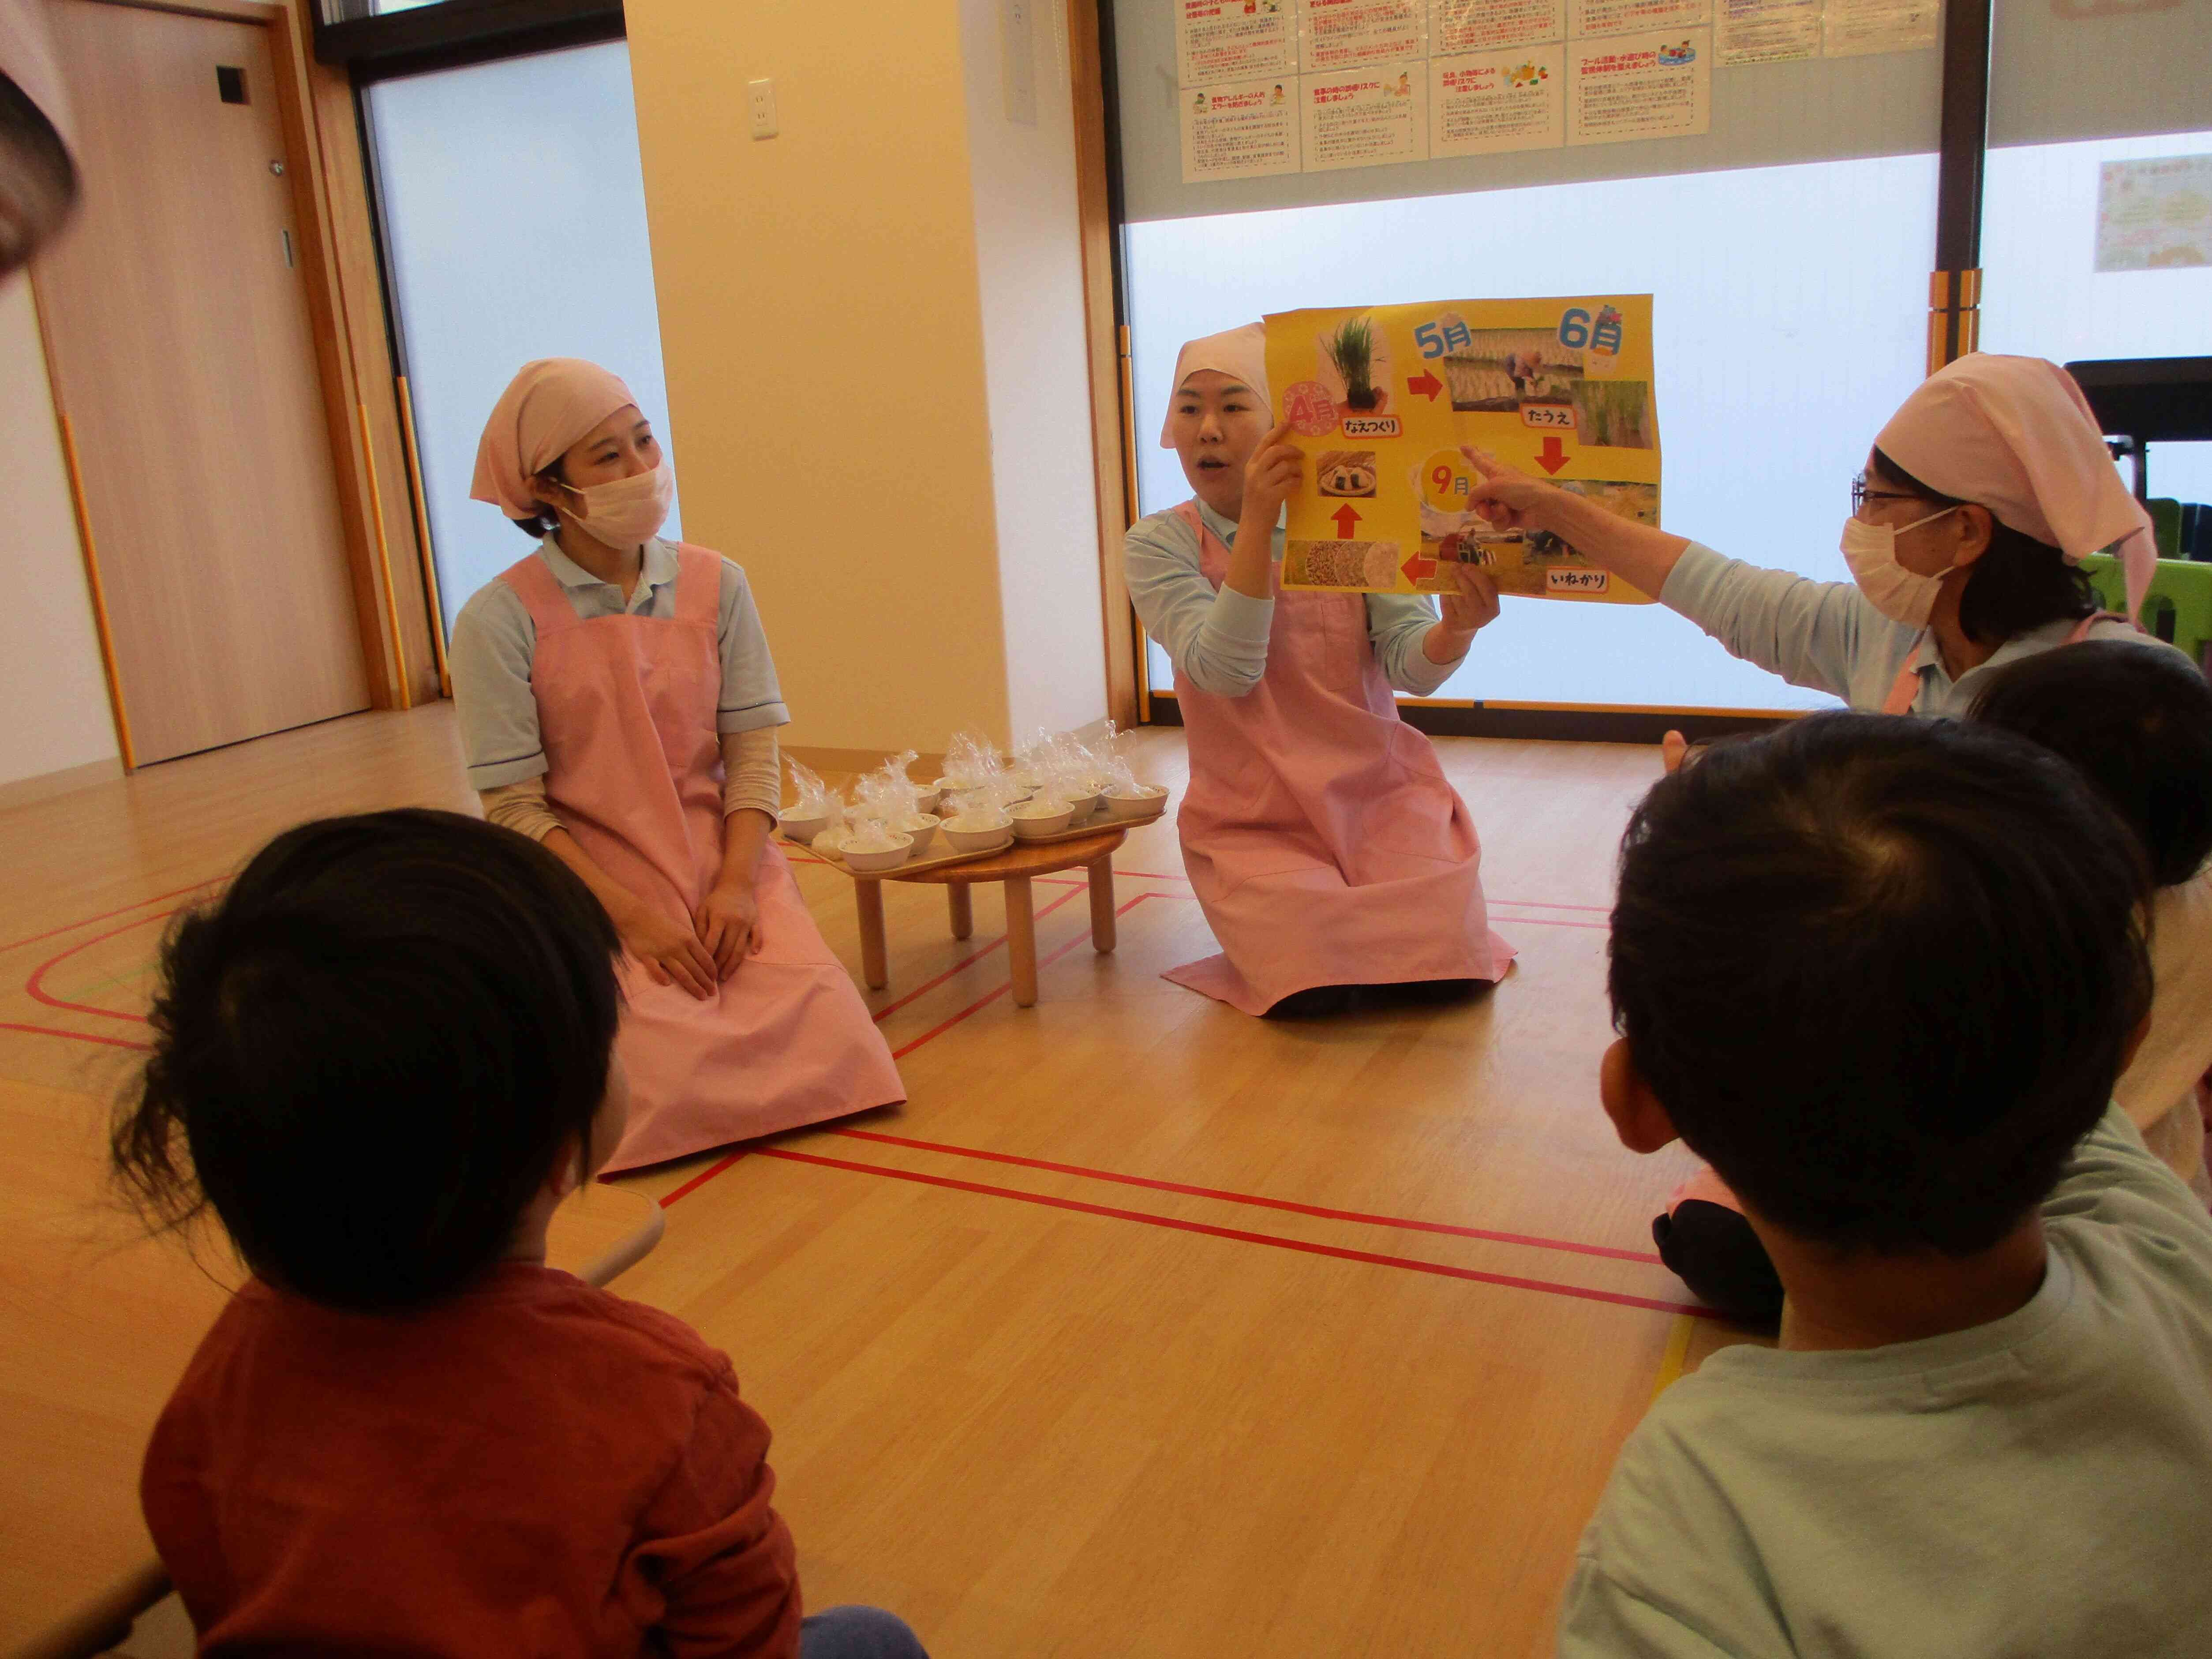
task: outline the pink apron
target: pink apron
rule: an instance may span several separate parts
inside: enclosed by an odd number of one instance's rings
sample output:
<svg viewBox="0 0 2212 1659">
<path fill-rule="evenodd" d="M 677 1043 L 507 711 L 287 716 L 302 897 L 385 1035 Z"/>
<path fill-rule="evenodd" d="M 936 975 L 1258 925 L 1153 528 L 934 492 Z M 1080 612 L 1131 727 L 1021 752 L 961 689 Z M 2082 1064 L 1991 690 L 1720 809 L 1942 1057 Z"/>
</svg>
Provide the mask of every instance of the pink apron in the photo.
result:
<svg viewBox="0 0 2212 1659">
<path fill-rule="evenodd" d="M 538 632 L 531 674 L 548 763 L 547 800 L 564 827 L 608 876 L 685 923 L 719 875 L 724 842 L 722 769 L 715 719 L 721 679 L 718 634 L 720 558 L 709 550 L 681 545 L 674 617 L 664 620 L 629 614 L 581 620 L 544 561 L 533 554 L 502 574 L 528 608 Z M 708 1000 L 653 981 L 625 953 L 621 973 L 627 1004 L 617 1045 L 634 1092 L 629 1125 L 608 1170 L 630 1169 L 905 1099 L 892 1056 L 845 969 L 821 938 L 779 848 L 765 849 L 756 884 L 763 944 Z"/>
<path fill-rule="evenodd" d="M 1921 642 L 1927 637 L 1924 632 L 1913 646 L 1884 701 L 1880 712 L 1887 714 L 1910 714 L 1921 685 L 1919 666 L 1916 662 Z M 2084 641 L 2092 627 L 2100 620 L 2126 621 L 2118 613 L 2096 612 L 2083 619 L 2062 643 L 2069 645 Z"/>
<path fill-rule="evenodd" d="M 1170 969 L 1165 977 L 1256 1016 L 1288 995 L 1321 985 L 1500 978 L 1516 950 L 1489 930 L 1480 877 L 1480 843 L 1471 819 L 1423 734 L 1405 725 L 1372 650 L 1361 595 L 1279 590 L 1264 677 L 1245 696 L 1221 697 L 1184 683 L 1176 688 L 1189 748 L 1190 784 L 1177 821 L 1188 874 L 1224 953 Z M 1231 554 L 1188 502 L 1175 510 L 1199 534 L 1203 574 L 1218 589 Z"/>
</svg>

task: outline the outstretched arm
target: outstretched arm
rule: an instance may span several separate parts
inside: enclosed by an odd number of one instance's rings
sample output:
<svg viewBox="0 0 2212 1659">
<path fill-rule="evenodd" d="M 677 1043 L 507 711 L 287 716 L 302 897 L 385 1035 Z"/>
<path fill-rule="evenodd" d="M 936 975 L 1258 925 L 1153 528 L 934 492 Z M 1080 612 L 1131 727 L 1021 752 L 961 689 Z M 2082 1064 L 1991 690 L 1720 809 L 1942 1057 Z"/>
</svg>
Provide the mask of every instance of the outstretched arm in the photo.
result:
<svg viewBox="0 0 2212 1659">
<path fill-rule="evenodd" d="M 1682 552 L 1691 544 L 1687 539 L 1625 519 L 1568 490 L 1516 471 L 1488 452 L 1467 446 L 1462 451 L 1480 476 L 1469 498 L 1469 506 L 1500 528 L 1542 530 L 1555 534 L 1592 562 L 1616 574 L 1643 592 L 1656 599 Z"/>
</svg>

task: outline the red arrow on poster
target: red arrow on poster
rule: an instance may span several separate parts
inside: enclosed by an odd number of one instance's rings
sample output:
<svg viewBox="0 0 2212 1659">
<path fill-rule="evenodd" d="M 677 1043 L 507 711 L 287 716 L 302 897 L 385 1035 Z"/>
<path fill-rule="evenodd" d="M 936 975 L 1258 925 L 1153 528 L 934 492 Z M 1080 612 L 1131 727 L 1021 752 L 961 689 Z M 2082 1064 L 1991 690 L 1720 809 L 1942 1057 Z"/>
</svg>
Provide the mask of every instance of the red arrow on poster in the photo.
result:
<svg viewBox="0 0 2212 1659">
<path fill-rule="evenodd" d="M 1419 376 L 1408 378 L 1407 384 L 1409 392 L 1426 397 L 1432 403 L 1443 388 L 1443 384 L 1425 369 Z"/>
<path fill-rule="evenodd" d="M 1434 577 L 1437 566 L 1437 560 L 1415 555 L 1408 557 L 1401 568 L 1410 581 L 1417 582 Z"/>
<path fill-rule="evenodd" d="M 1541 451 L 1536 458 L 1539 465 L 1544 467 L 1547 473 L 1555 474 L 1567 463 L 1568 458 L 1564 451 L 1560 439 L 1556 436 L 1547 436 Z"/>
<path fill-rule="evenodd" d="M 1359 522 L 1360 515 L 1347 503 L 1340 508 L 1332 517 L 1336 524 L 1339 538 L 1346 538 L 1351 537 L 1353 526 Z"/>
</svg>

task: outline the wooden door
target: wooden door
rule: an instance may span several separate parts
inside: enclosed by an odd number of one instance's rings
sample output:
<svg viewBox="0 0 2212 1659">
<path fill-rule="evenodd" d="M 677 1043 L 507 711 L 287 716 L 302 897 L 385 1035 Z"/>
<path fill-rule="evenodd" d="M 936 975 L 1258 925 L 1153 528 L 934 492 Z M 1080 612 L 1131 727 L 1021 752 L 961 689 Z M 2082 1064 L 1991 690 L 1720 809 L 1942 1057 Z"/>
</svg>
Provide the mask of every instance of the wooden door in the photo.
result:
<svg viewBox="0 0 2212 1659">
<path fill-rule="evenodd" d="M 50 9 L 74 108 L 84 193 L 75 224 L 38 268 L 59 402 L 71 423 L 110 617 L 122 696 L 139 763 L 167 758 L 366 708 L 369 699 L 288 170 L 307 161 L 286 155 L 267 26 L 88 0 L 52 0 Z"/>
</svg>

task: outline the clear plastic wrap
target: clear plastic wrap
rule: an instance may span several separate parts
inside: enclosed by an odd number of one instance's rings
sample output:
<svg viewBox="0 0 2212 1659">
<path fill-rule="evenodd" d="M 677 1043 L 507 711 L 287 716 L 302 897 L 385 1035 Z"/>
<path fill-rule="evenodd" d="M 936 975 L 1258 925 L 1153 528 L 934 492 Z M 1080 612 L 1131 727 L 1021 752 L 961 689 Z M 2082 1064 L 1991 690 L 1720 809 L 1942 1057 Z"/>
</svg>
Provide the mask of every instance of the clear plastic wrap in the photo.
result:
<svg viewBox="0 0 2212 1659">
<path fill-rule="evenodd" d="M 1017 785 L 994 744 L 972 731 L 955 734 L 947 749 L 939 811 L 946 829 L 965 835 L 978 835 L 1007 827 L 1007 806 L 1027 793 Z"/>
<path fill-rule="evenodd" d="M 920 793 L 907 772 L 916 754 L 909 750 L 888 760 L 883 766 L 860 777 L 854 786 L 855 802 L 848 816 L 847 851 L 888 851 L 900 835 L 912 837 L 918 849 L 938 828 L 939 818 L 917 809 Z"/>
<path fill-rule="evenodd" d="M 781 825 L 787 837 L 809 842 L 826 831 L 836 830 L 843 821 L 845 803 L 840 794 L 809 768 L 788 755 L 783 757 L 791 774 L 795 800 L 780 814 Z"/>
<path fill-rule="evenodd" d="M 941 783 L 947 791 L 960 794 L 969 794 L 985 790 L 1005 772 L 1005 766 L 994 744 L 974 731 L 963 731 L 951 738 L 946 751 Z"/>
</svg>

